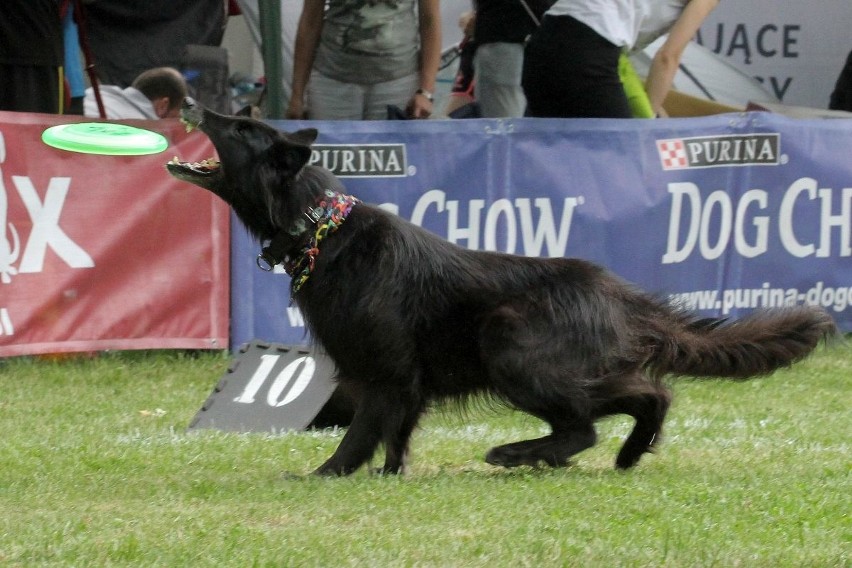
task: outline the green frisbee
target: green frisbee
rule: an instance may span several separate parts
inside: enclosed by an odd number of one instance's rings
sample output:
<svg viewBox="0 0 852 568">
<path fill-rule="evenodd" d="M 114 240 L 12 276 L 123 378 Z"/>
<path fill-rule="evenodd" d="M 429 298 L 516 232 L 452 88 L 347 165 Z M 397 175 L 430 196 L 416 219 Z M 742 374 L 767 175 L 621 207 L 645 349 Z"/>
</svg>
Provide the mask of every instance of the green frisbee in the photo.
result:
<svg viewBox="0 0 852 568">
<path fill-rule="evenodd" d="M 50 146 L 64 150 L 83 153 L 109 155 L 143 155 L 159 153 L 167 149 L 169 144 L 165 137 L 158 133 L 143 129 L 122 124 L 98 122 L 57 125 L 46 129 L 42 135 L 43 142 Z"/>
</svg>

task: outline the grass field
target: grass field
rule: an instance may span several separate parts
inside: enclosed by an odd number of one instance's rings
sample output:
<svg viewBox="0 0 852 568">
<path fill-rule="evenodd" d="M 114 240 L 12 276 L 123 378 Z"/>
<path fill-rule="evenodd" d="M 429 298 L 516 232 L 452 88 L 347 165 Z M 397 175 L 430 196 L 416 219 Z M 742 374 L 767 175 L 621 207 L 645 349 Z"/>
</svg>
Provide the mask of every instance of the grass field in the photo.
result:
<svg viewBox="0 0 852 568">
<path fill-rule="evenodd" d="M 27 359 L 0 360 L 0 566 L 462 566 L 745 566 L 849 566 L 852 547 L 852 413 L 852 349 L 846 343 L 769 378 L 744 383 L 679 381 L 661 449 L 627 473 L 613 471 L 614 456 L 631 423 L 621 417 L 600 423 L 600 445 L 578 456 L 572 468 L 503 470 L 483 463 L 482 457 L 491 445 L 537 435 L 544 429 L 538 421 L 506 410 L 437 411 L 429 415 L 414 438 L 412 467 L 408 476 L 385 478 L 361 472 L 345 479 L 321 479 L 306 475 L 330 455 L 341 437 L 340 431 L 302 432 L 276 436 L 205 431 L 187 432 L 186 427 L 229 363 L 224 354 L 138 353 L 107 354 L 91 359 L 56 362 Z"/>
</svg>

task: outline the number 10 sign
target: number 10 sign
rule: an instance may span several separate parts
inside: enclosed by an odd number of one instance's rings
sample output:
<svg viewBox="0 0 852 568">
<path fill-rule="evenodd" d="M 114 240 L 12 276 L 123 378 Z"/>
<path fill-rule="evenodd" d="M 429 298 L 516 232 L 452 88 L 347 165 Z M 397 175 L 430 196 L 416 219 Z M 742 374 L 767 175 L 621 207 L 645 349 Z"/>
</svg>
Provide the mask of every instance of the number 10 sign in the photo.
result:
<svg viewBox="0 0 852 568">
<path fill-rule="evenodd" d="M 211 428 L 230 431 L 276 432 L 305 429 L 328 401 L 337 386 L 332 379 L 335 369 L 333 362 L 321 352 L 301 346 L 289 346 L 253 341 L 240 349 L 227 370 L 190 424 L 189 428 Z"/>
</svg>

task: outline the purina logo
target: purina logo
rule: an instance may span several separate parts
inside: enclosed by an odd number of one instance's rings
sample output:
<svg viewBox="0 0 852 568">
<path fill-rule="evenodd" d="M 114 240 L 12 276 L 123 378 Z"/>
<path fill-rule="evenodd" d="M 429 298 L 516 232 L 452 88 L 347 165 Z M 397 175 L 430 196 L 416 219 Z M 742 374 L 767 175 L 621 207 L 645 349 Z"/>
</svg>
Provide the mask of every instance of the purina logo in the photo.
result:
<svg viewBox="0 0 852 568">
<path fill-rule="evenodd" d="M 339 177 L 406 177 L 408 170 L 406 156 L 406 148 L 404 144 L 363 144 L 355 145 L 321 144 L 313 144 L 310 164 L 324 167 Z"/>
<path fill-rule="evenodd" d="M 663 170 L 672 170 L 732 166 L 759 165 L 778 165 L 780 161 L 780 135 L 776 133 L 766 134 L 731 135 L 660 140 L 656 142 Z"/>
</svg>

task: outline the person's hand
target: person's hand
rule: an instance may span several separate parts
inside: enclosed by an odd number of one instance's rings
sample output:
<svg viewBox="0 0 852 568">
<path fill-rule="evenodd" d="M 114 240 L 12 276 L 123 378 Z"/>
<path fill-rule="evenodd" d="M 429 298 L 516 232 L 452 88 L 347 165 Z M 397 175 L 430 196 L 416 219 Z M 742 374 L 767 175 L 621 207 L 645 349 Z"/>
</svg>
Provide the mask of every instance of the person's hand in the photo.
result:
<svg viewBox="0 0 852 568">
<path fill-rule="evenodd" d="M 292 96 L 285 114 L 285 118 L 289 119 L 298 120 L 302 120 L 307 118 L 307 113 L 301 100 L 298 100 Z"/>
<path fill-rule="evenodd" d="M 462 31 L 465 36 L 469 37 L 473 37 L 473 33 L 475 24 L 475 11 L 466 11 L 460 15 L 458 23 L 459 27 Z"/>
<path fill-rule="evenodd" d="M 406 110 L 409 117 L 413 119 L 429 119 L 432 113 L 433 103 L 431 98 L 425 94 L 421 93 L 416 93 L 411 99 Z"/>
</svg>

